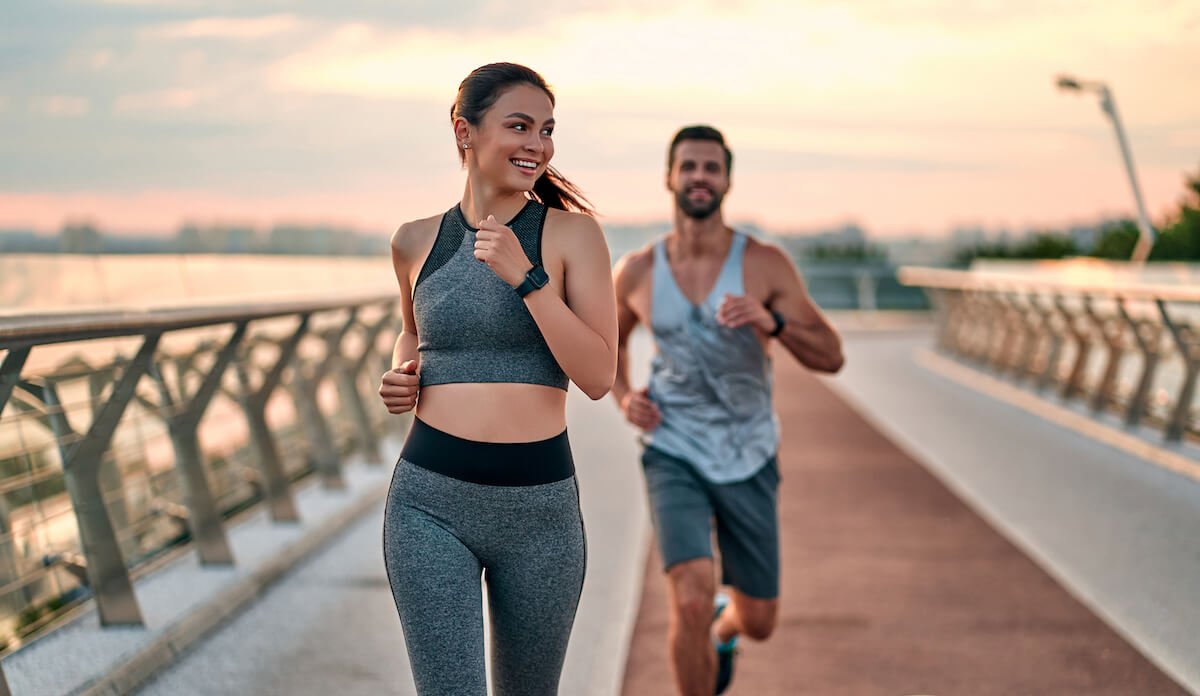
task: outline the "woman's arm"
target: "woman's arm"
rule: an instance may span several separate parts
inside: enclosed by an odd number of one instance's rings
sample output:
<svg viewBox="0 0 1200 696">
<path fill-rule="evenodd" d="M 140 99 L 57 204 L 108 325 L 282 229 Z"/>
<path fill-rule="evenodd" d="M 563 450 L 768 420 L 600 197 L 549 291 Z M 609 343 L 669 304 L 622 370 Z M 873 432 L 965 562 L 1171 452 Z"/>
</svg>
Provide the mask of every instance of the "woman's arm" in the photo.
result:
<svg viewBox="0 0 1200 696">
<path fill-rule="evenodd" d="M 593 400 L 602 398 L 612 386 L 616 369 L 617 341 L 617 324 L 610 255 L 599 224 L 589 215 L 551 211 L 554 217 L 553 231 L 547 230 L 563 257 L 563 278 L 554 278 L 545 286 L 526 295 L 524 301 L 557 362 L 569 378 Z M 497 275 L 514 287 L 522 282 L 531 265 L 511 230 L 490 217 L 482 223 L 476 237 L 476 258 L 487 263 Z M 563 297 L 555 290 L 559 283 L 563 284 Z"/>
<path fill-rule="evenodd" d="M 549 286 L 525 295 L 525 302 L 542 333 L 552 353 L 566 374 L 593 400 L 601 399 L 612 387 L 617 365 L 617 322 L 610 253 L 599 225 L 590 215 L 573 213 L 557 216 L 561 222 L 555 229 L 556 240 L 562 240 L 564 264 L 562 279 L 552 279 Z M 551 288 L 557 281 L 563 283 L 565 300 Z"/>
<path fill-rule="evenodd" d="M 415 238 L 419 236 L 415 225 L 407 223 L 399 228 L 391 240 L 391 254 L 393 267 L 400 290 L 401 311 L 403 326 L 393 348 L 391 369 L 382 375 L 379 393 L 389 413 L 398 414 L 409 411 L 415 406 L 419 387 L 418 371 L 420 356 L 417 350 L 418 340 L 412 306 L 412 288 L 410 280 L 410 267 Z"/>
</svg>

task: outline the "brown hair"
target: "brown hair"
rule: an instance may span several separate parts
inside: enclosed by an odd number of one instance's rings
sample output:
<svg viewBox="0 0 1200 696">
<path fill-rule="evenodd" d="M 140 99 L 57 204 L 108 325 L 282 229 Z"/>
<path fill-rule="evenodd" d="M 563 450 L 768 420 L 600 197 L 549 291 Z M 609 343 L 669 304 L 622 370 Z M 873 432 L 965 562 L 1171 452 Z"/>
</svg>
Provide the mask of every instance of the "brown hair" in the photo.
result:
<svg viewBox="0 0 1200 696">
<path fill-rule="evenodd" d="M 542 76 L 532 69 L 513 63 L 493 63 L 476 68 L 461 82 L 455 101 L 450 110 L 451 119 L 462 117 L 475 127 L 481 123 L 484 113 L 492 106 L 504 91 L 519 84 L 528 84 L 545 92 L 553 105 L 555 101 L 554 94 Z M 549 207 L 593 214 L 594 210 L 578 188 L 552 167 L 548 167 L 535 183 L 531 192 L 534 199 Z M 458 148 L 460 162 L 465 160 L 465 152 Z"/>
</svg>

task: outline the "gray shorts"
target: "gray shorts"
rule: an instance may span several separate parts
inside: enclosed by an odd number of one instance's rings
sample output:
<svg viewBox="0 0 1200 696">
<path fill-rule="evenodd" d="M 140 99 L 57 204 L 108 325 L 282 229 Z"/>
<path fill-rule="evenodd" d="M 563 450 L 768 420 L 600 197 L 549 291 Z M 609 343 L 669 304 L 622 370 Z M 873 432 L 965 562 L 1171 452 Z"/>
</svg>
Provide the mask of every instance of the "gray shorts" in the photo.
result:
<svg viewBox="0 0 1200 696">
<path fill-rule="evenodd" d="M 780 560 L 777 490 L 780 479 L 776 458 L 772 457 L 757 473 L 747 480 L 725 484 L 716 484 L 706 480 L 690 463 L 647 446 L 642 457 L 654 525 L 664 570 L 686 560 L 713 557 L 712 539 L 714 522 L 724 583 L 751 597 L 766 599 L 778 597 Z"/>
</svg>

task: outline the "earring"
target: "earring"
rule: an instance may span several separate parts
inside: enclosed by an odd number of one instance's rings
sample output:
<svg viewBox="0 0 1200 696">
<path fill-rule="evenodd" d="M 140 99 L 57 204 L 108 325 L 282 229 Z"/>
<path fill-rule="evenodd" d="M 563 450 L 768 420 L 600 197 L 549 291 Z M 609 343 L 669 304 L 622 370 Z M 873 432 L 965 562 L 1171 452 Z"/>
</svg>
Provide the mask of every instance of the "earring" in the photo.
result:
<svg viewBox="0 0 1200 696">
<path fill-rule="evenodd" d="M 463 149 L 469 149 L 470 145 L 469 144 L 465 142 L 461 145 Z"/>
</svg>

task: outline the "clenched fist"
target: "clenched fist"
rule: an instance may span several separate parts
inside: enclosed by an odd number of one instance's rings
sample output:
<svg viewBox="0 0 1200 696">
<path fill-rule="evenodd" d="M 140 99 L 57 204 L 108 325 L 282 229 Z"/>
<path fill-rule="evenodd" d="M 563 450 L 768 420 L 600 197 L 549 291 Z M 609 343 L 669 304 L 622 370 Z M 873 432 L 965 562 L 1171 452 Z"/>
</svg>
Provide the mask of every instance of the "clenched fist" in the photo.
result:
<svg viewBox="0 0 1200 696">
<path fill-rule="evenodd" d="M 649 396 L 648 388 L 629 392 L 622 401 L 620 406 L 628 422 L 643 431 L 649 431 L 655 429 L 661 422 L 662 418 L 661 413 L 654 402 Z"/>
<path fill-rule="evenodd" d="M 533 267 L 516 236 L 510 228 L 499 223 L 494 216 L 489 215 L 487 219 L 480 222 L 475 236 L 474 255 L 476 259 L 487 264 L 497 276 L 513 287 L 520 285 L 524 280 L 527 272 Z"/>
<path fill-rule="evenodd" d="M 383 375 L 379 393 L 389 413 L 394 414 L 401 414 L 412 410 L 415 406 L 419 389 L 419 379 L 416 373 L 416 361 L 410 360 L 403 363 L 397 368 L 388 371 Z"/>
<path fill-rule="evenodd" d="M 726 293 L 717 312 L 717 319 L 720 324 L 728 328 L 736 328 L 746 325 L 751 325 L 768 335 L 775 329 L 775 319 L 763 304 L 752 298 L 745 296 L 737 296 Z"/>
</svg>

